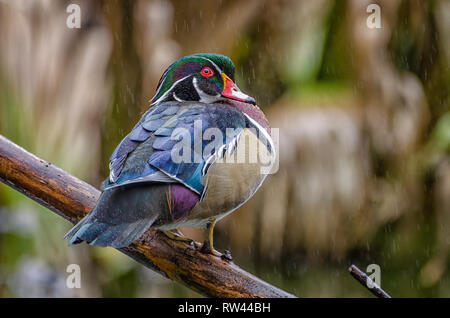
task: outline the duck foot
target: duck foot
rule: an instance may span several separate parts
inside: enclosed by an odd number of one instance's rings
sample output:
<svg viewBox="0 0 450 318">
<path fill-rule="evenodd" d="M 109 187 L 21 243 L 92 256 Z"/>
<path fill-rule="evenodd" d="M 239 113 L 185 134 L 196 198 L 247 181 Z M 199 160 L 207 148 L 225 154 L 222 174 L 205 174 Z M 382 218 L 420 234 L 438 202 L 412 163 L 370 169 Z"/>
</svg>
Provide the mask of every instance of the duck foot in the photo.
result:
<svg viewBox="0 0 450 318">
<path fill-rule="evenodd" d="M 201 248 L 200 247 L 200 252 L 206 254 L 211 254 L 215 256 L 220 257 L 222 256 L 222 253 L 219 252 L 212 247 L 209 240 L 205 240 Z"/>
<path fill-rule="evenodd" d="M 209 240 L 205 240 L 200 250 L 201 253 L 207 254 L 211 254 L 217 257 L 219 257 L 223 260 L 230 261 L 232 260 L 231 253 L 227 250 L 225 250 L 223 254 L 211 247 Z"/>
</svg>

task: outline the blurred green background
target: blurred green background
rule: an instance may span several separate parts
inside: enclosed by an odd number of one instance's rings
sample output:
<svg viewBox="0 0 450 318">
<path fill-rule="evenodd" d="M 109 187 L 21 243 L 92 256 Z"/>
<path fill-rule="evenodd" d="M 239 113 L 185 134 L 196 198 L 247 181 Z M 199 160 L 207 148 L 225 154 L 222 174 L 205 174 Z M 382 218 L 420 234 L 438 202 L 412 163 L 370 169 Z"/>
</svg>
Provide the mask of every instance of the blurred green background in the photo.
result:
<svg viewBox="0 0 450 318">
<path fill-rule="evenodd" d="M 335 1 L 331 0 L 305 1 L 271 0 L 225 1 L 82 1 L 0 0 L 0 133 L 33 153 L 97 187 L 108 174 L 108 159 L 115 147 L 148 107 L 161 74 L 170 63 L 183 55 L 199 52 L 216 52 L 230 56 L 236 64 L 237 83 L 243 91 L 254 97 L 267 115 L 272 127 L 279 128 L 280 171 L 269 177 L 255 196 L 241 208 L 218 224 L 215 234 L 218 250 L 229 249 L 238 265 L 273 284 L 301 297 L 372 297 L 346 271 L 352 262 L 364 270 L 371 263 L 381 267 L 381 286 L 394 297 L 450 297 L 448 262 L 450 233 L 450 0 Z M 71 226 L 68 222 L 4 185 L 0 183 L 0 297 L 198 297 L 196 293 L 145 268 L 111 248 L 100 248 L 83 245 L 68 248 L 62 237 Z M 82 284 L 80 289 L 66 289 L 66 266 L 73 263 L 81 265 Z M 66 7 L 71 3 L 81 5 L 81 29 L 68 29 Z M 381 9 L 381 29 L 370 29 L 367 25 L 367 5 L 377 2 Z M 186 234 L 200 240 L 205 233 L 187 229 Z"/>
</svg>

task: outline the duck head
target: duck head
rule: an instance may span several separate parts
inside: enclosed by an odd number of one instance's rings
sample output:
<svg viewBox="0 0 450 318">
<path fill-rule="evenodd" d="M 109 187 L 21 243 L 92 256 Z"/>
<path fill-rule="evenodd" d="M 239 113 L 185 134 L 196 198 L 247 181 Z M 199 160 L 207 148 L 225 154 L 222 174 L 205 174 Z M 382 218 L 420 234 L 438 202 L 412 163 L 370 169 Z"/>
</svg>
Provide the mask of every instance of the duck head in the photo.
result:
<svg viewBox="0 0 450 318">
<path fill-rule="evenodd" d="M 234 65 L 230 58 L 223 55 L 210 53 L 199 53 L 190 55 L 181 58 L 169 66 L 160 79 L 155 96 L 151 100 L 152 105 L 167 101 L 196 101 L 204 103 L 225 103 L 235 101 L 256 105 L 255 99 L 243 93 L 236 85 L 234 79 Z"/>
</svg>

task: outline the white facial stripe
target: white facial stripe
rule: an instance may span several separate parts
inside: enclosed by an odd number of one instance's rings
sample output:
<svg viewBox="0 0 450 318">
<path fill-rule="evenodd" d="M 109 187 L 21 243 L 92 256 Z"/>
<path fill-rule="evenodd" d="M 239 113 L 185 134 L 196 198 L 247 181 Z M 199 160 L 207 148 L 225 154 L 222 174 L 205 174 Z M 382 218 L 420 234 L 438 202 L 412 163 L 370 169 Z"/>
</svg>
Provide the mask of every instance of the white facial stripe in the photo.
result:
<svg viewBox="0 0 450 318">
<path fill-rule="evenodd" d="M 153 100 L 153 98 L 157 96 L 159 93 L 166 79 L 166 78 L 165 76 L 158 88 L 155 94 L 151 100 L 149 101 Z"/>
<path fill-rule="evenodd" d="M 207 58 L 200 56 L 195 55 L 195 57 L 196 57 L 209 61 L 216 69 L 219 73 L 220 75 L 222 72 L 222 70 L 211 60 Z"/>
<path fill-rule="evenodd" d="M 175 92 L 174 91 L 172 95 L 175 100 L 179 102 L 182 102 L 185 101 L 177 97 Z"/>
<path fill-rule="evenodd" d="M 193 77 L 193 85 L 197 92 L 200 98 L 200 102 L 207 103 L 211 103 L 217 101 L 218 98 L 220 98 L 220 94 L 215 95 L 211 95 L 206 93 L 198 86 L 198 82 L 197 78 Z"/>
<path fill-rule="evenodd" d="M 192 75 L 189 75 L 177 81 L 171 86 L 169 90 L 164 93 L 160 98 L 151 104 L 152 105 L 156 104 L 157 103 L 161 100 L 167 97 L 168 93 L 172 90 L 177 83 Z M 206 60 L 212 64 L 220 74 L 223 72 L 219 66 L 211 60 L 202 56 L 194 55 L 195 57 L 200 58 Z M 158 95 L 167 77 L 164 77 L 164 78 L 157 90 L 154 96 L 150 101 Z M 203 93 L 209 96 L 212 96 L 207 94 L 202 91 Z M 201 93 L 199 93 L 199 94 L 201 98 Z M 178 99 L 174 96 L 175 99 L 177 100 Z M 194 85 L 195 87 L 195 82 Z"/>
<path fill-rule="evenodd" d="M 153 105 L 157 103 L 161 100 L 162 100 L 167 97 L 167 96 L 173 89 L 178 83 L 184 80 L 190 76 L 192 75 L 190 74 L 173 83 L 169 90 L 168 90 L 157 100 L 150 105 Z"/>
<path fill-rule="evenodd" d="M 158 95 L 161 89 L 162 88 L 165 81 L 167 79 L 168 69 L 163 73 L 162 78 L 162 79 L 159 84 L 156 92 L 152 99 L 149 101 L 153 100 L 154 97 Z"/>
<path fill-rule="evenodd" d="M 258 122 L 251 118 L 248 114 L 244 113 L 244 115 L 248 118 L 251 123 L 257 127 L 257 128 L 264 136 L 269 142 L 271 147 L 271 152 L 273 155 L 274 158 L 276 156 L 275 149 L 273 141 L 271 137 L 265 128 L 261 126 Z"/>
</svg>

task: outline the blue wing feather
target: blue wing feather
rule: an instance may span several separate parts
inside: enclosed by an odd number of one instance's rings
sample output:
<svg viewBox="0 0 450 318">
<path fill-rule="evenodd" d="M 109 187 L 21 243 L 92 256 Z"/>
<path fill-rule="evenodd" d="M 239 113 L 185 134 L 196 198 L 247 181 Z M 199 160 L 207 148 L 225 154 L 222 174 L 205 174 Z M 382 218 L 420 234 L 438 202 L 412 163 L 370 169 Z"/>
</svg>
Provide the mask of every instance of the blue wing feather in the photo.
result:
<svg viewBox="0 0 450 318">
<path fill-rule="evenodd" d="M 105 188 L 131 182 L 152 181 L 151 176 L 161 171 L 176 181 L 180 182 L 200 194 L 203 190 L 202 180 L 206 169 L 203 169 L 208 158 L 215 154 L 211 153 L 205 157 L 200 154 L 195 158 L 200 160 L 194 161 L 194 136 L 202 136 L 206 129 L 214 127 L 220 129 L 224 138 L 223 142 L 228 144 L 236 135 L 227 135 L 226 128 L 233 128 L 239 133 L 238 128 L 246 127 L 246 120 L 242 112 L 231 106 L 221 104 L 181 103 L 169 102 L 153 106 L 141 119 L 129 134 L 122 141 L 116 149 L 110 159 L 110 180 L 105 182 Z M 192 138 L 182 140 L 185 146 L 191 149 L 191 161 L 175 163 L 172 159 L 172 149 L 181 140 L 173 137 L 176 128 L 183 128 L 187 130 Z M 207 144 L 212 141 L 202 139 L 201 152 Z M 201 122 L 201 129 L 193 123 L 198 120 Z M 155 178 L 160 182 L 161 178 Z"/>
</svg>

